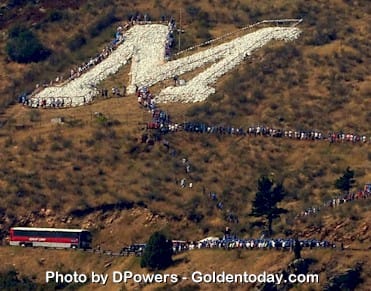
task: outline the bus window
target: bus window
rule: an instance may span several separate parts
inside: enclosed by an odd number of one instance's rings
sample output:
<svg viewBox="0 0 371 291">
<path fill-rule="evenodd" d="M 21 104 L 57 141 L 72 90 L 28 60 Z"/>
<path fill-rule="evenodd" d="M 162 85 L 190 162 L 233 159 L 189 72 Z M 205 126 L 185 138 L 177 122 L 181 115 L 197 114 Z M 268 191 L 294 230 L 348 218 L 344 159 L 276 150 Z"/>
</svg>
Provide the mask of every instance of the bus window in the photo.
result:
<svg viewBox="0 0 371 291">
<path fill-rule="evenodd" d="M 90 232 L 86 231 L 82 231 L 80 235 L 80 247 L 83 248 L 91 248 L 92 237 Z"/>
</svg>

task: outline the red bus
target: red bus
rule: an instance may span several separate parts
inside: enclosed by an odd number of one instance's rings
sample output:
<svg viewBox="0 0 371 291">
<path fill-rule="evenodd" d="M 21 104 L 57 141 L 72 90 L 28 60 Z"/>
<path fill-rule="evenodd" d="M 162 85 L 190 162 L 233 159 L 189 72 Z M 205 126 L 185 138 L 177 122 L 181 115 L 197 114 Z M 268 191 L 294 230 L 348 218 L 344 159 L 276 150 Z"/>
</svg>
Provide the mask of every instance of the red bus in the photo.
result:
<svg viewBox="0 0 371 291">
<path fill-rule="evenodd" d="M 21 227 L 14 227 L 10 229 L 10 237 L 9 244 L 13 246 L 20 246 L 27 247 L 25 246 L 38 247 L 65 248 L 78 248 L 87 249 L 91 248 L 91 235 L 89 231 L 82 229 L 69 229 L 47 228 Z"/>
</svg>

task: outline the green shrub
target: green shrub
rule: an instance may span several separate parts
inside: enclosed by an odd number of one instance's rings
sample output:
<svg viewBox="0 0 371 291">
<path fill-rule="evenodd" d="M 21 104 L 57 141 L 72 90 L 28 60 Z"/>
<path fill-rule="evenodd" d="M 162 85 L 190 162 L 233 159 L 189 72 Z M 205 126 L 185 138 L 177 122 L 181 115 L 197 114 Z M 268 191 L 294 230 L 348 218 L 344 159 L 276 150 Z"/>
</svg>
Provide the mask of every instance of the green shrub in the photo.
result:
<svg viewBox="0 0 371 291">
<path fill-rule="evenodd" d="M 39 62 L 47 58 L 50 54 L 50 50 L 43 46 L 42 44 L 32 31 L 24 27 L 20 26 L 14 26 L 9 32 L 9 37 L 8 41 L 6 45 L 6 51 L 9 58 L 14 61 L 21 63 Z"/>
<path fill-rule="evenodd" d="M 166 200 L 164 195 L 162 193 L 156 192 L 158 193 L 151 192 L 144 195 L 145 198 L 151 201 L 164 201 Z M 157 181 L 156 183 L 156 180 L 152 180 L 152 186 L 158 186 L 161 184 Z"/>
<path fill-rule="evenodd" d="M 84 123 L 85 122 L 81 119 L 77 119 L 72 117 L 68 117 L 64 119 L 64 122 L 70 127 L 83 127 Z"/>
<path fill-rule="evenodd" d="M 311 38 L 307 41 L 307 44 L 311 45 L 320 46 L 331 42 L 337 39 L 338 37 L 339 24 L 337 20 L 337 18 L 334 14 L 330 14 L 325 16 L 324 19 L 317 22 L 315 27 L 316 29 L 313 34 Z"/>
<path fill-rule="evenodd" d="M 209 31 L 207 27 L 199 26 L 197 31 L 196 33 L 196 37 L 201 39 L 202 41 L 206 41 L 212 39 L 212 36 Z"/>
<path fill-rule="evenodd" d="M 63 147 L 66 148 L 71 148 L 73 145 L 73 141 L 70 139 L 63 139 L 61 142 Z"/>
<path fill-rule="evenodd" d="M 80 49 L 81 47 L 85 45 L 87 41 L 86 40 L 85 36 L 81 33 L 79 33 L 71 39 L 69 40 L 68 44 L 68 48 L 72 51 Z"/>
<path fill-rule="evenodd" d="M 26 4 L 27 4 L 28 1 L 26 0 L 9 0 L 8 3 L 8 7 L 13 8 L 22 6 Z"/>
<path fill-rule="evenodd" d="M 59 143 L 55 142 L 54 141 L 50 147 L 50 150 L 54 152 L 57 151 L 63 150 L 63 148 Z"/>
<path fill-rule="evenodd" d="M 253 92 L 252 97 L 256 100 L 260 101 L 266 98 L 265 97 L 263 90 L 259 89 L 261 88 L 256 88 Z"/>
<path fill-rule="evenodd" d="M 198 19 L 198 16 L 201 10 L 200 8 L 192 5 L 188 5 L 186 8 L 186 9 L 187 14 L 192 18 L 190 19 L 194 20 Z"/>
<path fill-rule="evenodd" d="M 99 35 L 102 31 L 118 20 L 114 13 L 114 10 L 111 10 L 108 14 L 103 16 L 94 24 L 88 29 L 88 31 L 91 37 L 95 37 Z"/>
<path fill-rule="evenodd" d="M 192 210 L 191 211 L 188 215 L 188 217 L 187 215 L 188 220 L 193 221 L 195 223 L 199 223 L 203 220 L 204 216 L 200 211 Z"/>
<path fill-rule="evenodd" d="M 19 276 L 17 271 L 13 269 L 0 274 L 0 290 L 35 290 L 37 289 L 37 285 L 28 278 L 26 277 L 21 277 Z"/>
<path fill-rule="evenodd" d="M 67 11 L 56 10 L 52 10 L 49 14 L 47 18 L 47 21 L 52 22 L 56 22 L 70 18 L 69 17 L 69 15 Z"/>
<path fill-rule="evenodd" d="M 37 110 L 31 110 L 29 113 L 29 120 L 32 122 L 37 122 L 41 121 L 41 116 L 39 111 Z"/>
<path fill-rule="evenodd" d="M 253 23 L 257 22 L 263 19 L 260 19 L 262 15 L 262 14 L 261 10 L 257 7 L 255 7 L 251 8 L 248 12 L 248 15 L 250 19 L 250 22 Z"/>
<path fill-rule="evenodd" d="M 39 146 L 44 143 L 44 140 L 42 138 L 38 137 L 34 138 L 30 136 L 24 140 L 22 144 L 22 148 L 26 148 L 32 151 L 37 151 L 39 150 Z"/>
</svg>

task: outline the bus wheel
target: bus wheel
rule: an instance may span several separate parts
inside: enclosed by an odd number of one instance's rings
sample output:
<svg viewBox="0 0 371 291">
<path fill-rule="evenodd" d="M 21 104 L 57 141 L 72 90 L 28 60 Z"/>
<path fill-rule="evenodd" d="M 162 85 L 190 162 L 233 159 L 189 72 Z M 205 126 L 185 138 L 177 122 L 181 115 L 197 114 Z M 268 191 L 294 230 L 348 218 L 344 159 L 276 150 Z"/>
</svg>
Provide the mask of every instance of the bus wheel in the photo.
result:
<svg viewBox="0 0 371 291">
<path fill-rule="evenodd" d="M 71 248 L 73 249 L 77 249 L 77 246 L 76 245 L 72 245 Z"/>
<path fill-rule="evenodd" d="M 22 247 L 26 247 L 26 244 L 24 243 L 20 243 L 21 248 Z"/>
</svg>

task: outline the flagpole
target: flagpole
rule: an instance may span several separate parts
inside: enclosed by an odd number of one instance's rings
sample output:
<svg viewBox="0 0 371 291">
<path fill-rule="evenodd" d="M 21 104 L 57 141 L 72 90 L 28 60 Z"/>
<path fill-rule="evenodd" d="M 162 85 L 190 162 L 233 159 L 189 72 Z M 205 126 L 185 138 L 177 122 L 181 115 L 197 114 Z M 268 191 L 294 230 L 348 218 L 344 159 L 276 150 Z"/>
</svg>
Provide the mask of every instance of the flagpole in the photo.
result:
<svg viewBox="0 0 371 291">
<path fill-rule="evenodd" d="M 178 39 L 179 43 L 178 44 L 178 53 L 181 49 L 181 7 L 179 10 L 179 20 Z"/>
</svg>

